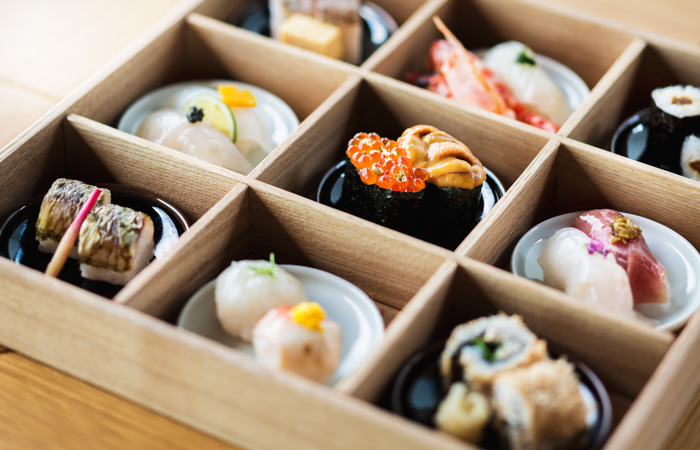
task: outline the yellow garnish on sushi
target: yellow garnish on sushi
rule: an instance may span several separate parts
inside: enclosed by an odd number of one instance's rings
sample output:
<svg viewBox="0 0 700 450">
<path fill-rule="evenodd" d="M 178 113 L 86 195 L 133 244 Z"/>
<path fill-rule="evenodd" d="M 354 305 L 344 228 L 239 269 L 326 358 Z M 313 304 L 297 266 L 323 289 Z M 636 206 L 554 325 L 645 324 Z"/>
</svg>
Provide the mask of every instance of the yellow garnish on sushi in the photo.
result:
<svg viewBox="0 0 700 450">
<path fill-rule="evenodd" d="M 238 106 L 243 107 L 252 107 L 256 106 L 256 100 L 252 93 L 248 89 L 239 90 L 237 86 L 232 84 L 226 85 L 218 85 L 216 90 L 221 94 L 223 102 L 230 107 L 234 107 Z"/>
<path fill-rule="evenodd" d="M 291 309 L 291 318 L 297 323 L 309 329 L 321 332 L 323 331 L 320 324 L 325 318 L 325 312 L 319 304 L 315 302 L 302 302 Z"/>
<path fill-rule="evenodd" d="M 610 225 L 612 230 L 612 234 L 609 241 L 613 244 L 621 241 L 622 243 L 626 244 L 629 240 L 634 239 L 640 236 L 642 232 L 640 225 L 634 225 L 629 218 L 622 216 L 616 218 Z"/>
</svg>

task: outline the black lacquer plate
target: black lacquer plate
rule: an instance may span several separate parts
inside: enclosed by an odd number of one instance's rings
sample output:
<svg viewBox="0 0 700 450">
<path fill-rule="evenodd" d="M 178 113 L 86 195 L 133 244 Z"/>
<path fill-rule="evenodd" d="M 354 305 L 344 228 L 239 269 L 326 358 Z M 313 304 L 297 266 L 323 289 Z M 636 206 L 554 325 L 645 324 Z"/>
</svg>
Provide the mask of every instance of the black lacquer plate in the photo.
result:
<svg viewBox="0 0 700 450">
<path fill-rule="evenodd" d="M 180 235 L 188 229 L 189 225 L 183 214 L 168 202 L 145 190 L 118 184 L 100 184 L 99 186 L 111 190 L 112 203 L 131 208 L 143 212 L 151 217 L 154 227 L 154 253 L 156 259 L 173 247 Z M 35 235 L 36 231 L 35 226 L 43 195 L 10 213 L 0 224 L 0 256 L 10 259 L 17 263 L 44 272 L 53 255 L 39 251 Z M 89 280 L 81 277 L 78 261 L 69 258 L 58 278 L 69 283 L 108 298 L 113 298 L 122 287 L 99 281 Z"/>
<path fill-rule="evenodd" d="M 343 200 L 343 187 L 345 180 L 345 166 L 347 163 L 347 158 L 332 167 L 324 176 L 321 181 L 317 190 L 316 200 L 320 203 L 348 212 L 345 207 Z M 505 194 L 505 190 L 502 184 L 493 172 L 484 167 L 487 177 L 482 186 L 481 193 L 481 198 L 479 204 L 480 211 L 477 211 L 476 220 L 473 224 L 468 224 L 463 231 L 463 235 L 454 242 L 461 241 L 490 211 L 498 200 Z M 438 241 L 439 236 L 425 235 L 423 233 L 414 235 L 418 238 L 447 248 L 454 249 L 457 245 L 444 245 L 444 243 Z"/>
<path fill-rule="evenodd" d="M 385 10 L 372 2 L 364 1 L 360 7 L 359 13 L 363 23 L 363 46 L 362 61 L 367 58 L 381 45 L 388 40 L 392 33 L 397 30 L 397 24 Z M 229 24 L 269 37 L 271 33 L 270 26 L 270 14 L 267 1 L 257 0 L 249 0 L 226 19 Z"/>
<path fill-rule="evenodd" d="M 435 429 L 433 419 L 443 395 L 442 382 L 439 366 L 440 356 L 446 342 L 442 341 L 431 345 L 408 360 L 404 365 L 397 376 L 391 390 L 391 409 L 397 414 Z M 582 363 L 569 359 L 575 367 L 575 371 L 579 379 L 579 390 L 596 404 L 597 412 L 590 421 L 588 429 L 580 440 L 567 447 L 576 450 L 593 450 L 601 448 L 610 433 L 612 421 L 612 408 L 607 390 L 592 370 Z M 495 431 L 488 426 L 485 435 L 479 446 L 488 449 L 501 449 L 503 445 Z"/>
</svg>

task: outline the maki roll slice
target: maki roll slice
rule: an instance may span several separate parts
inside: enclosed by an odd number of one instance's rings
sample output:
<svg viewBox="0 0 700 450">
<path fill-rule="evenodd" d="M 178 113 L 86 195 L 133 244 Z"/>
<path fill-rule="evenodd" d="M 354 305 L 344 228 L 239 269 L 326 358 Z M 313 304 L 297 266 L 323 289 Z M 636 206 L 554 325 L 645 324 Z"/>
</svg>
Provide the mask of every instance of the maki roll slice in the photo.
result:
<svg viewBox="0 0 700 450">
<path fill-rule="evenodd" d="M 421 214 L 421 229 L 420 234 L 430 241 L 447 248 L 456 248 L 476 224 L 481 212 L 481 189 L 486 177 L 486 173 L 481 162 L 475 157 L 467 146 L 449 134 L 429 125 L 417 125 L 405 130 L 397 142 L 400 147 L 406 148 L 415 167 L 424 169 L 426 173 L 426 186 Z"/>
<path fill-rule="evenodd" d="M 653 90 L 651 94 L 652 100 L 652 108 L 649 132 L 647 140 L 647 148 L 639 161 L 682 175 L 681 164 L 681 149 L 687 136 L 691 134 L 700 134 L 700 87 L 676 85 Z"/>
<path fill-rule="evenodd" d="M 154 242 L 154 226 L 151 218 L 144 213 L 122 206 L 110 204 L 96 206 L 86 218 L 80 229 L 78 250 L 81 274 L 84 278 L 106 282 L 116 285 L 124 285 L 149 263 L 153 256 Z"/>
<path fill-rule="evenodd" d="M 39 250 L 45 253 L 54 253 L 61 239 L 72 223 L 80 210 L 96 187 L 77 180 L 57 178 L 43 198 L 36 224 L 36 238 Z M 111 194 L 109 190 L 103 189 L 97 200 L 97 204 L 107 204 L 111 202 Z M 78 251 L 77 246 L 70 253 L 71 258 L 78 259 Z"/>
<path fill-rule="evenodd" d="M 345 166 L 345 176 L 342 207 L 348 212 L 381 225 L 415 236 L 418 230 L 419 207 L 424 194 L 426 171 L 415 166 L 406 149 L 398 145 L 396 141 L 386 138 L 382 138 L 376 133 L 358 133 L 348 143 L 346 154 L 349 159 Z"/>
</svg>

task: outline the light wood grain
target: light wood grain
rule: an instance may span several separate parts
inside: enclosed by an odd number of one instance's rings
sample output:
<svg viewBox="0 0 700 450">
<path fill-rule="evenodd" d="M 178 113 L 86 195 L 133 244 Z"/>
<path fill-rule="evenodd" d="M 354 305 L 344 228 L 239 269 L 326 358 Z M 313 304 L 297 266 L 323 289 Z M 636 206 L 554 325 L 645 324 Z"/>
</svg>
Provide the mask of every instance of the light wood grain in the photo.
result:
<svg viewBox="0 0 700 450">
<path fill-rule="evenodd" d="M 7 448 L 66 448 L 84 449 L 93 448 L 115 449 L 132 448 L 158 448 L 187 449 L 191 448 L 228 449 L 232 447 L 181 424 L 151 412 L 71 377 L 14 353 L 0 354 L 0 402 L 12 410 L 12 414 L 3 414 L 0 423 L 0 446 Z"/>
</svg>

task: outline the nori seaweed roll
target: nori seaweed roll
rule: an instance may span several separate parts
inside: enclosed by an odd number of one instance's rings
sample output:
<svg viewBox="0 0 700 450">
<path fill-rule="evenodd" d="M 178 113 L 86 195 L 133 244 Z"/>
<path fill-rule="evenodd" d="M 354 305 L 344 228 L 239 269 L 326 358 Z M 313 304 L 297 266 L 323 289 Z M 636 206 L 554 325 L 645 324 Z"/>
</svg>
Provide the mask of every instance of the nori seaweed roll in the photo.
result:
<svg viewBox="0 0 700 450">
<path fill-rule="evenodd" d="M 684 140 L 681 152 L 681 163 L 682 175 L 700 182 L 700 137 L 693 135 L 689 135 Z"/>
<path fill-rule="evenodd" d="M 681 148 L 686 137 L 691 134 L 700 132 L 700 89 L 693 86 L 677 85 L 654 89 L 651 94 L 653 104 L 647 141 L 647 148 L 639 161 L 682 175 L 681 164 Z"/>
<path fill-rule="evenodd" d="M 428 236 L 430 241 L 447 248 L 455 249 L 475 225 L 479 216 L 481 196 L 481 188 L 486 178 L 486 173 L 480 161 L 475 157 L 467 146 L 452 136 L 434 127 L 426 125 L 418 125 L 405 130 L 397 141 L 400 146 L 407 149 L 415 167 L 422 168 L 426 171 L 426 186 L 424 198 L 421 207 L 421 235 Z"/>
<path fill-rule="evenodd" d="M 371 221 L 408 234 L 415 235 L 419 218 L 419 207 L 424 194 L 426 170 L 415 168 L 405 149 L 399 147 L 396 141 L 381 137 L 375 133 L 358 133 L 348 143 L 347 155 L 349 160 L 345 167 L 345 180 L 343 190 L 343 208 L 350 213 Z"/>
</svg>

